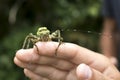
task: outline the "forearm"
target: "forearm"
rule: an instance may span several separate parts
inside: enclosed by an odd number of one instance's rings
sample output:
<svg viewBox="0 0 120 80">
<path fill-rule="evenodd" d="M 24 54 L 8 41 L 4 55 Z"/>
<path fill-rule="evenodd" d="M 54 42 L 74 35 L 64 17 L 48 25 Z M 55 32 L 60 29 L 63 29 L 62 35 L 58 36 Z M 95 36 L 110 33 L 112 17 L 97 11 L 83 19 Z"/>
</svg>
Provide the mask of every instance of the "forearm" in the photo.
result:
<svg viewBox="0 0 120 80">
<path fill-rule="evenodd" d="M 101 51 L 105 56 L 110 57 L 112 56 L 116 56 L 116 48 L 115 43 L 114 36 L 111 35 L 113 34 L 107 33 L 107 34 L 103 32 L 103 36 L 102 34 L 100 42 L 101 46 Z"/>
<path fill-rule="evenodd" d="M 102 35 L 100 40 L 101 52 L 105 55 L 109 57 L 114 56 L 116 56 L 116 46 L 115 41 L 116 43 L 115 38 L 115 33 L 114 32 L 115 28 L 116 24 L 115 26 L 115 21 L 112 19 L 108 18 L 107 17 L 104 21 Z"/>
</svg>

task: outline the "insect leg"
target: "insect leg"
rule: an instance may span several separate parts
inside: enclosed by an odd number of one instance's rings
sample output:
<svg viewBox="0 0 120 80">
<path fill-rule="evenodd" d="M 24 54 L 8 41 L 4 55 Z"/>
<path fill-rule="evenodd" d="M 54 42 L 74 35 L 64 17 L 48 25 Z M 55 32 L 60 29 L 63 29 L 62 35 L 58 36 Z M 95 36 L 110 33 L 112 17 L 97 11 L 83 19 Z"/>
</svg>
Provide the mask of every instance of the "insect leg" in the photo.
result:
<svg viewBox="0 0 120 80">
<path fill-rule="evenodd" d="M 55 55 L 57 56 L 57 52 L 59 47 L 61 44 L 63 40 L 63 38 L 61 36 L 60 30 L 57 30 L 51 34 L 51 39 L 57 39 L 59 43 L 58 46 L 55 51 Z"/>
<path fill-rule="evenodd" d="M 28 42 L 26 47 L 28 50 L 30 42 L 30 38 L 28 38 Z"/>
<path fill-rule="evenodd" d="M 34 46 L 36 47 L 38 54 L 39 52 L 39 50 L 37 45 L 35 43 Z"/>
<path fill-rule="evenodd" d="M 26 37 L 23 44 L 22 49 L 25 49 L 27 41 L 28 41 L 29 36 L 26 36 Z"/>
<path fill-rule="evenodd" d="M 58 40 L 59 43 L 57 48 L 56 49 L 55 54 L 57 57 L 57 52 L 59 47 L 62 43 L 63 39 L 61 36 L 60 30 L 58 30 L 56 31 Z"/>
</svg>

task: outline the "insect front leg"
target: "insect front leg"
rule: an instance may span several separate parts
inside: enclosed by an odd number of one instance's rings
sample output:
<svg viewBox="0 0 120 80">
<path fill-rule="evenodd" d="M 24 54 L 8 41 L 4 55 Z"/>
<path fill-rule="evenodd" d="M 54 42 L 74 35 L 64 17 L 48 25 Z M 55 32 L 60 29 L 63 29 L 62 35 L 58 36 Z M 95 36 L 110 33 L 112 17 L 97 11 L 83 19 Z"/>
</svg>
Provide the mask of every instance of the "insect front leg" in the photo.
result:
<svg viewBox="0 0 120 80">
<path fill-rule="evenodd" d="M 61 43 L 62 43 L 63 39 L 61 36 L 60 30 L 55 31 L 57 32 L 58 38 L 58 42 Z"/>
<path fill-rule="evenodd" d="M 40 39 L 36 36 L 34 34 L 34 36 L 31 40 L 34 46 L 36 47 L 37 51 L 38 53 L 39 51 L 39 49 L 37 45 L 36 46 L 36 42 L 40 41 Z"/>
<path fill-rule="evenodd" d="M 59 42 L 57 49 L 56 47 L 55 55 L 57 56 L 57 52 L 59 47 L 62 43 L 63 39 L 61 36 L 60 30 L 56 30 L 55 32 L 51 34 L 52 38 L 54 39 L 58 39 L 58 43 Z"/>
<path fill-rule="evenodd" d="M 63 40 L 63 38 L 61 36 L 60 30 L 57 30 L 51 34 L 51 38 L 53 39 L 57 39 L 60 44 Z"/>
</svg>

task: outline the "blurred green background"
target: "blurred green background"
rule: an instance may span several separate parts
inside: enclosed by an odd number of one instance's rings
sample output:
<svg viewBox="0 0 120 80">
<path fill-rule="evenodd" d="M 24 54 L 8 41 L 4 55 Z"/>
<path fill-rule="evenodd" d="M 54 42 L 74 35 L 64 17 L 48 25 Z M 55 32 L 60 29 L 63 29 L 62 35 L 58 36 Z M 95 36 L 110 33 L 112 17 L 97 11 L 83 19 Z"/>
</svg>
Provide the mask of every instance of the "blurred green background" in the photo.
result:
<svg viewBox="0 0 120 80">
<path fill-rule="evenodd" d="M 102 26 L 101 7 L 101 0 L 0 0 L 0 48 L 0 80 L 27 80 L 23 73 L 23 69 L 22 69 L 18 67 L 13 63 L 13 59 L 17 50 L 20 49 L 23 43 L 25 37 L 29 32 L 35 33 L 38 27 L 35 26 L 39 25 L 42 26 L 46 26 L 52 31 L 50 32 L 57 30 L 55 29 L 60 29 L 65 42 L 71 42 L 90 49 L 95 51 L 99 51 L 99 46 L 98 48 L 100 34 L 99 36 Z"/>
</svg>

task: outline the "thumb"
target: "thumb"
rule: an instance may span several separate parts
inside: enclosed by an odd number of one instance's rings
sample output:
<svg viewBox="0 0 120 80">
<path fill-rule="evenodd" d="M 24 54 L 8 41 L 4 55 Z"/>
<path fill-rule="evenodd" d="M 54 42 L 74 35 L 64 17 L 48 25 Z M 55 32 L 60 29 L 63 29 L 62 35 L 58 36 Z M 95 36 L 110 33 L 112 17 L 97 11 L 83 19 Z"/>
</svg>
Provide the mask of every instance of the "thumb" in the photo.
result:
<svg viewBox="0 0 120 80">
<path fill-rule="evenodd" d="M 79 80 L 112 80 L 107 78 L 102 74 L 102 73 L 96 70 L 91 68 L 87 65 L 83 63 L 83 64 L 78 65 L 77 70 L 76 68 L 76 72 L 78 79 Z"/>
</svg>

